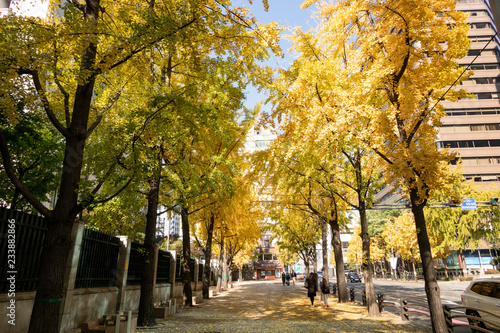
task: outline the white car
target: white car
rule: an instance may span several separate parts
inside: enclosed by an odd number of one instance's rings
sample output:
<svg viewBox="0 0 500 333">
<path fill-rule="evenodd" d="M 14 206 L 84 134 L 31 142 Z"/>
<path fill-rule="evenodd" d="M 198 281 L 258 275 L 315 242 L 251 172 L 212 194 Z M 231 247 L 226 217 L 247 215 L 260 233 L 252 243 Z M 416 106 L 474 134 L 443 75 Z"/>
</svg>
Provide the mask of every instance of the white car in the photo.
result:
<svg viewBox="0 0 500 333">
<path fill-rule="evenodd" d="M 490 327 L 488 328 L 500 329 L 500 278 L 486 278 L 473 281 L 470 284 L 465 290 L 461 296 L 463 306 L 470 309 L 466 309 L 466 315 L 477 317 L 478 319 L 468 318 L 469 324 L 483 328 Z M 472 329 L 474 333 L 484 332 L 484 331 Z M 485 320 L 479 320 L 479 318 L 484 319 Z"/>
</svg>

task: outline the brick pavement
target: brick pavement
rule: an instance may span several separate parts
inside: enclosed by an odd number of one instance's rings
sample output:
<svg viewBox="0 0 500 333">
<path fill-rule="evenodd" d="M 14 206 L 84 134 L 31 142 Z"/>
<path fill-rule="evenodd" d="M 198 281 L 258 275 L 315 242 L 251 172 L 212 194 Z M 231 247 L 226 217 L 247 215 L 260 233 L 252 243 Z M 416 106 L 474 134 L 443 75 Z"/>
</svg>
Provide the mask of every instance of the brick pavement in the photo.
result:
<svg viewBox="0 0 500 333">
<path fill-rule="evenodd" d="M 335 297 L 330 297 L 330 308 L 324 308 L 319 293 L 312 309 L 302 281 L 295 286 L 283 286 L 281 281 L 250 281 L 235 284 L 234 288 L 224 292 L 194 307 L 182 309 L 176 314 L 163 321 L 159 321 L 159 325 L 153 328 L 139 328 L 137 332 L 153 332 L 157 333 L 176 332 L 202 333 L 243 332 L 371 332 L 379 333 L 386 332 L 432 332 L 429 327 L 416 326 L 415 324 L 401 321 L 396 317 L 386 314 L 378 319 L 367 318 L 366 308 L 353 303 L 341 304 L 337 303 Z"/>
</svg>

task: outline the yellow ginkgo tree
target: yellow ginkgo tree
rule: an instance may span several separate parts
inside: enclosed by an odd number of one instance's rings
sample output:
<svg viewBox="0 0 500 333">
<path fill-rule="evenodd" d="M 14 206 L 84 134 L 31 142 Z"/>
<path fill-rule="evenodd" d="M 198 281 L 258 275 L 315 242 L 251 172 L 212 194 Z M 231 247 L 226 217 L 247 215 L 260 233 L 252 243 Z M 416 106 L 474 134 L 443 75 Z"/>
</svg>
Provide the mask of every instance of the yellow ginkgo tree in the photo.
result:
<svg viewBox="0 0 500 333">
<path fill-rule="evenodd" d="M 411 201 L 424 276 L 433 332 L 447 332 L 446 324 L 441 303 L 423 209 L 433 191 L 442 187 L 449 181 L 445 172 L 448 162 L 452 157 L 449 153 L 436 147 L 437 129 L 444 112 L 439 102 L 443 98 L 452 99 L 458 96 L 453 90 L 446 94 L 447 90 L 463 72 L 455 60 L 466 55 L 470 43 L 467 37 L 468 26 L 465 22 L 466 14 L 455 10 L 455 0 L 392 1 L 388 0 L 341 0 L 334 2 L 323 2 L 319 0 L 308 0 L 302 6 L 307 6 L 316 3 L 319 8 L 322 26 L 320 36 L 322 49 L 316 70 L 310 70 L 310 79 L 317 84 L 318 96 L 337 96 L 328 100 L 328 105 L 317 105 L 322 117 L 329 117 L 335 127 L 326 130 L 344 133 L 373 150 L 383 162 L 385 180 L 388 184 L 401 189 Z M 328 80 L 323 79 L 319 69 L 324 69 L 332 73 Z M 334 68 L 341 73 L 336 75 L 330 68 Z"/>
<path fill-rule="evenodd" d="M 415 223 L 412 213 L 407 212 L 395 219 L 394 222 L 391 221 L 387 223 L 386 228 L 383 233 L 386 239 L 387 246 L 394 250 L 401 258 L 401 259 L 412 263 L 414 276 L 416 279 L 416 263 L 421 262 L 420 255 L 418 248 L 417 235 L 414 225 Z"/>
</svg>

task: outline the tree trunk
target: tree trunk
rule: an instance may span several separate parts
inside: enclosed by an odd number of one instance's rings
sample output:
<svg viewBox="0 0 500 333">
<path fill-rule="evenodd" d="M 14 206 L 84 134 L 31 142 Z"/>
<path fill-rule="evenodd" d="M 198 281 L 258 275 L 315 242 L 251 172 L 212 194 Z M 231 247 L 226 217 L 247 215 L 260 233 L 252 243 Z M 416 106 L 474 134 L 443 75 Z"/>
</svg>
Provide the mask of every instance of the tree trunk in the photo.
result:
<svg viewBox="0 0 500 333">
<path fill-rule="evenodd" d="M 182 273 L 183 281 L 183 295 L 184 293 L 183 302 L 183 306 L 193 306 L 192 301 L 191 273 L 189 264 L 191 259 L 190 246 L 190 238 L 188 213 L 188 209 L 186 205 L 183 205 L 181 209 L 181 215 L 183 238 L 183 252 L 182 265 L 183 275 Z"/>
<path fill-rule="evenodd" d="M 224 244 L 224 239 L 221 233 L 221 241 L 219 255 L 218 275 L 217 280 L 217 293 L 220 293 L 221 291 L 222 286 L 223 266 L 223 260 L 222 256 Z"/>
<path fill-rule="evenodd" d="M 442 261 L 443 259 L 443 265 L 445 273 L 445 277 L 448 279 L 449 278 L 448 269 L 446 257 L 443 256 Z"/>
<path fill-rule="evenodd" d="M 63 170 L 61 179 L 60 192 L 54 209 L 48 219 L 48 229 L 42 256 L 36 295 L 30 322 L 29 332 L 58 332 L 61 300 L 63 289 L 65 269 L 70 249 L 72 226 L 77 215 L 81 209 L 78 205 L 78 190 L 83 162 L 83 153 L 85 145 L 85 137 L 82 133 L 86 133 L 88 114 L 88 109 L 86 115 L 81 115 L 87 110 L 82 110 L 78 117 L 74 114 L 73 121 L 71 127 L 73 135 L 66 138 L 66 147 L 63 164 Z M 93 81 L 85 86 L 93 92 Z M 80 100 L 86 96 L 78 96 Z M 84 89 L 80 85 L 78 90 Z M 90 103 L 91 94 L 88 98 Z"/>
<path fill-rule="evenodd" d="M 322 253 L 323 265 L 322 269 L 323 273 L 323 276 L 326 280 L 328 284 L 329 282 L 329 275 L 328 248 L 328 225 L 325 221 L 321 220 L 322 238 Z"/>
<path fill-rule="evenodd" d="M 97 44 L 89 43 L 81 56 L 80 71 L 83 77 L 89 77 L 88 81 L 77 85 L 73 105 L 72 119 L 67 129 L 65 150 L 59 195 L 54 209 L 48 218 L 48 229 L 42 256 L 36 295 L 33 307 L 29 329 L 30 333 L 58 332 L 61 300 L 63 289 L 65 270 L 71 243 L 71 231 L 74 220 L 81 209 L 78 205 L 78 190 L 83 163 L 83 155 L 86 142 L 90 107 L 94 90 L 95 78 L 93 71 L 97 52 Z M 96 24 L 98 17 L 100 5 L 100 0 L 88 0 L 85 15 L 87 22 Z"/>
<path fill-rule="evenodd" d="M 412 260 L 413 269 L 414 279 L 416 281 L 418 281 L 417 273 L 416 268 L 415 262 L 416 261 Z"/>
<path fill-rule="evenodd" d="M 56 220 L 48 220 L 49 227 L 47 233 L 41 259 L 39 277 L 33 310 L 30 323 L 29 332 L 43 333 L 46 332 L 58 332 L 59 322 L 59 312 L 63 293 L 64 275 L 71 244 L 71 237 L 72 221 Z"/>
<path fill-rule="evenodd" d="M 368 232 L 368 227 L 366 215 L 366 202 L 360 198 L 359 203 L 359 209 L 361 228 L 362 247 L 363 255 L 362 266 L 364 277 L 365 286 L 366 294 L 366 298 L 368 310 L 368 315 L 371 317 L 379 316 L 380 313 L 374 288 L 373 283 L 372 268 L 372 264 L 370 254 L 370 240 Z"/>
<path fill-rule="evenodd" d="M 314 273 L 317 273 L 317 246 L 315 242 L 313 245 L 313 248 L 311 250 L 311 255 L 312 269 Z"/>
<path fill-rule="evenodd" d="M 228 288 L 228 280 L 227 257 L 227 252 L 226 245 L 224 242 L 223 251 L 223 263 L 222 284 L 222 288 L 223 290 L 227 290 Z"/>
<path fill-rule="evenodd" d="M 338 297 L 339 303 L 348 302 L 349 300 L 349 295 L 347 291 L 347 285 L 345 276 L 345 272 L 343 258 L 342 247 L 340 235 L 340 228 L 337 219 L 331 219 L 329 222 L 332 232 L 332 245 L 335 258 L 335 262 L 337 275 L 337 285 Z"/>
<path fill-rule="evenodd" d="M 212 245 L 213 234 L 215 222 L 215 216 L 212 212 L 210 219 L 210 222 L 207 228 L 207 240 L 205 248 L 203 252 L 205 257 L 205 262 L 203 284 L 203 298 L 208 299 L 209 295 L 210 279 L 211 267 Z"/>
<path fill-rule="evenodd" d="M 305 274 L 304 278 L 307 278 L 310 272 L 310 268 L 309 259 L 307 255 L 308 254 L 304 252 L 303 256 L 304 266 L 305 266 L 304 269 Z"/>
<path fill-rule="evenodd" d="M 467 265 L 466 265 L 464 253 L 462 249 L 461 249 L 457 251 L 457 255 L 459 263 L 459 267 L 463 270 L 464 276 L 467 275 Z"/>
<path fill-rule="evenodd" d="M 155 264 L 155 239 L 157 219 L 160 181 L 159 170 L 155 170 L 154 175 L 147 178 L 148 186 L 148 195 L 147 193 L 148 207 L 146 217 L 146 222 L 144 246 L 145 252 L 143 256 L 141 274 L 141 289 L 139 305 L 139 310 L 137 322 L 139 326 L 152 326 L 156 325 L 156 321 L 154 313 L 154 292 L 153 288 L 156 276 L 154 276 Z"/>
<path fill-rule="evenodd" d="M 431 316 L 431 320 L 432 328 L 434 333 L 444 333 L 448 332 L 442 306 L 440 295 L 440 291 L 436 277 L 436 271 L 433 264 L 432 257 L 431 248 L 427 232 L 424 213 L 423 211 L 425 204 L 425 202 L 417 204 L 418 194 L 416 189 L 412 189 L 410 192 L 410 197 L 412 205 L 412 212 L 414 216 L 417 233 L 417 237 L 419 246 L 425 283 L 425 289 L 428 301 L 429 308 Z"/>
</svg>

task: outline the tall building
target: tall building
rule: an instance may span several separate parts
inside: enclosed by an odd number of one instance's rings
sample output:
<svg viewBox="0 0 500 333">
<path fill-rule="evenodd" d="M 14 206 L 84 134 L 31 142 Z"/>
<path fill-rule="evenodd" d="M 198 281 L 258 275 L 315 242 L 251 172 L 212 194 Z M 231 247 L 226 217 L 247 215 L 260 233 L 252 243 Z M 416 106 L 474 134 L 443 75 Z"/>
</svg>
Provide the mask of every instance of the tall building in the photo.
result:
<svg viewBox="0 0 500 333">
<path fill-rule="evenodd" d="M 485 0 L 458 0 L 456 9 L 470 14 L 467 20 L 471 27 L 468 35 L 472 43 L 468 55 L 458 61 L 460 65 L 465 67 L 472 63 L 470 68 L 475 73 L 470 78 L 462 83 L 458 88 L 465 88 L 468 92 L 474 94 L 473 98 L 463 99 L 456 102 L 443 101 L 442 104 L 446 110 L 447 116 L 443 118 L 443 125 L 439 130 L 438 146 L 442 148 L 446 147 L 453 151 L 457 152 L 462 161 L 464 177 L 468 180 L 472 179 L 477 182 L 500 182 L 500 56 L 499 41 L 489 3 Z"/>
<path fill-rule="evenodd" d="M 5 14 L 9 12 L 10 2 L 10 0 L 0 0 L 0 17 Z"/>
<path fill-rule="evenodd" d="M 182 232 L 180 215 L 175 213 L 166 212 L 164 206 L 158 208 L 157 224 L 156 229 L 156 236 L 161 238 L 166 237 L 172 237 L 175 239 L 182 237 Z"/>
<path fill-rule="evenodd" d="M 14 13 L 18 15 L 26 16 L 41 17 L 46 17 L 48 10 L 50 2 L 49 0 L 45 1 L 16 0 L 13 1 L 8 0 L 0 0 L 0 17 L 8 13 Z"/>
</svg>

